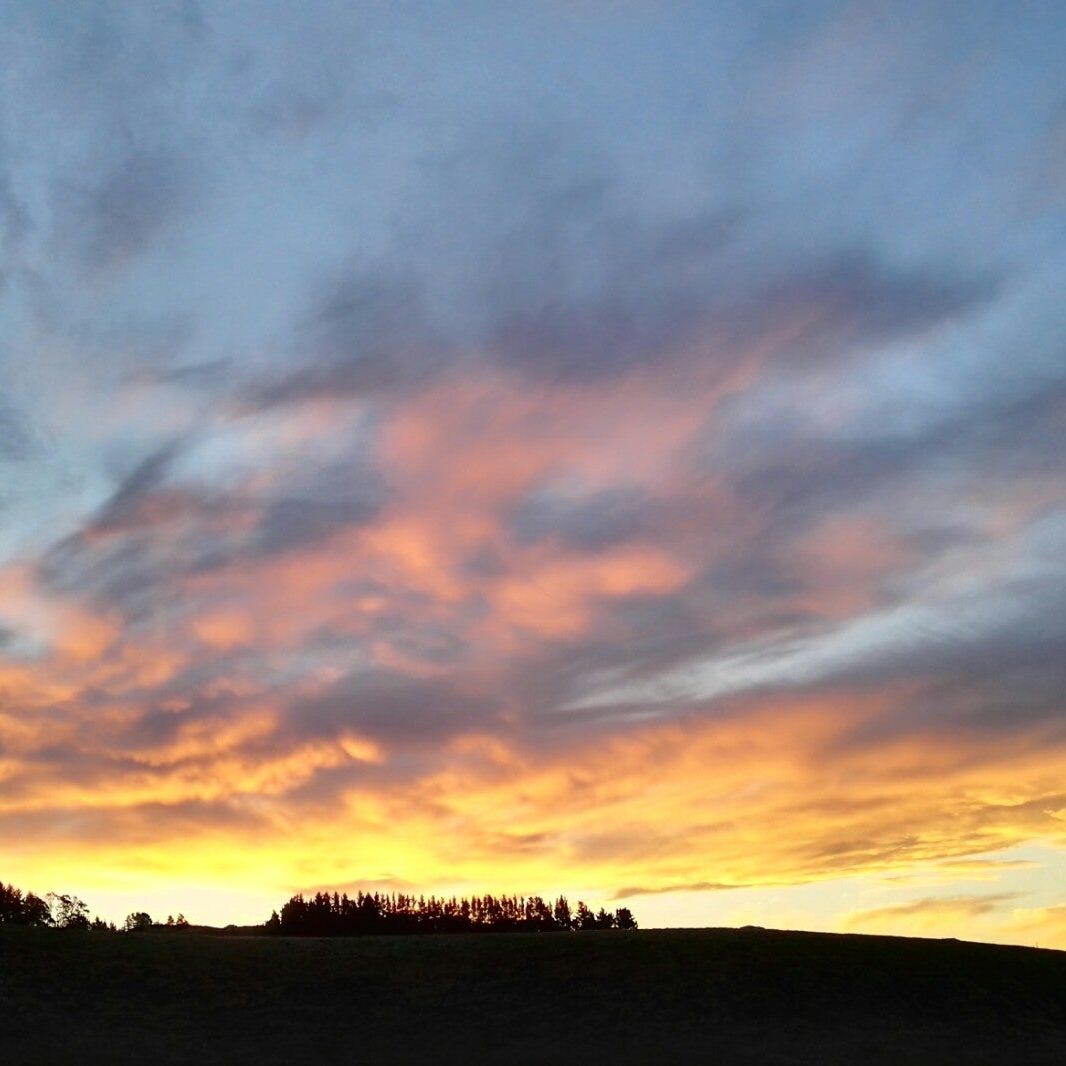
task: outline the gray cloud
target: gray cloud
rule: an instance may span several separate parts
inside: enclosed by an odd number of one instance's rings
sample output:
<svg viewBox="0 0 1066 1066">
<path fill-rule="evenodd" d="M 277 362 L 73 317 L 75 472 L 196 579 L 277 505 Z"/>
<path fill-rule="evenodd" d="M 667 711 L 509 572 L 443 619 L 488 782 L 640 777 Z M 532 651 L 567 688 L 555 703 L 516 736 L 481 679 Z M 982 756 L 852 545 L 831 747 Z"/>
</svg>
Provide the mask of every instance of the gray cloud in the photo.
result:
<svg viewBox="0 0 1066 1066">
<path fill-rule="evenodd" d="M 91 270 L 107 269 L 124 264 L 144 249 L 179 218 L 188 205 L 191 189 L 189 177 L 180 158 L 169 151 L 136 151 L 109 170 L 96 185 L 88 189 L 72 188 L 68 194 L 70 238 L 77 247 L 82 265 Z"/>
<path fill-rule="evenodd" d="M 294 703 L 287 713 L 286 735 L 296 737 L 328 737 L 350 730 L 387 743 L 434 744 L 457 734 L 499 728 L 498 708 L 493 700 L 485 695 L 465 692 L 449 681 L 425 680 L 379 669 L 353 673 L 336 683 L 326 693 Z"/>
<path fill-rule="evenodd" d="M 417 384 L 444 364 L 443 340 L 429 322 L 418 284 L 411 279 L 356 270 L 329 281 L 314 299 L 307 318 L 300 324 L 291 354 L 279 372 L 251 386 L 249 399 L 259 407 L 322 397 L 383 393 Z"/>
<path fill-rule="evenodd" d="M 6 159 L 4 139 L 0 135 L 0 249 L 4 256 L 0 277 L 1 282 L 5 273 L 29 232 L 31 223 L 27 209 L 14 189 Z"/>
<path fill-rule="evenodd" d="M 354 458 L 346 463 L 338 463 L 315 471 L 300 482 L 293 478 L 286 486 L 285 495 L 268 501 L 253 537 L 252 552 L 257 555 L 269 555 L 322 541 L 344 529 L 368 523 L 378 515 L 387 498 L 387 488 L 380 473 L 359 459 Z"/>
<path fill-rule="evenodd" d="M 184 438 L 163 444 L 128 471 L 110 495 L 80 529 L 51 545 L 41 556 L 37 569 L 47 588 L 89 597 L 100 607 L 121 610 L 128 619 L 148 618 L 154 610 L 167 612 L 174 582 L 184 576 L 222 571 L 229 566 L 319 544 L 343 530 L 368 523 L 376 517 L 388 496 L 384 478 L 361 455 L 324 465 L 310 465 L 263 492 L 227 490 L 189 478 L 193 440 Z M 184 459 L 189 470 L 175 470 Z"/>
<path fill-rule="evenodd" d="M 135 522 L 138 509 L 145 498 L 159 489 L 173 463 L 182 450 L 182 445 L 177 442 L 170 442 L 158 448 L 139 462 L 122 480 L 98 513 L 93 524 L 94 531 L 107 532 L 115 531 Z"/>
<path fill-rule="evenodd" d="M 877 241 L 839 236 L 828 247 L 765 237 L 764 222 L 747 202 L 709 203 L 699 198 L 669 215 L 636 205 L 624 193 L 622 176 L 588 131 L 551 131 L 532 123 L 503 137 L 486 130 L 468 155 L 448 160 L 436 180 L 463 180 L 494 208 L 483 221 L 484 248 L 477 264 L 480 299 L 487 311 L 484 344 L 504 364 L 542 379 L 593 382 L 645 365 L 668 363 L 682 356 L 728 367 L 790 326 L 788 344 L 776 344 L 773 356 L 792 366 L 829 360 L 931 329 L 989 302 L 999 290 L 999 278 L 975 264 L 962 267 L 933 259 L 904 267 L 894 264 Z"/>
<path fill-rule="evenodd" d="M 435 182 L 469 182 L 492 207 L 457 254 L 462 287 L 427 269 L 440 239 L 438 219 L 410 220 L 394 237 L 392 255 L 368 267 L 360 256 L 349 269 L 324 280 L 299 324 L 289 355 L 271 375 L 248 388 L 252 403 L 266 406 L 313 397 L 405 391 L 443 372 L 468 370 L 472 354 L 541 382 L 589 384 L 650 366 L 676 367 L 688 363 L 725 374 L 761 347 L 781 371 L 863 355 L 874 348 L 940 327 L 990 304 L 1000 291 L 1001 278 L 976 265 L 965 270 L 933 259 L 905 267 L 894 265 L 877 242 L 838 242 L 831 249 L 789 248 L 766 242 L 748 212 L 733 208 L 694 208 L 664 218 L 625 202 L 607 163 L 583 152 L 558 132 L 547 140 L 534 124 L 505 140 L 491 137 L 430 171 Z"/>
<path fill-rule="evenodd" d="M 565 492 L 554 492 L 549 488 L 532 492 L 517 503 L 510 516 L 511 533 L 520 544 L 529 544 L 548 539 L 556 539 L 567 546 L 584 550 L 601 549 L 637 536 L 648 524 L 647 500 L 636 490 L 606 490 L 583 496 Z"/>
<path fill-rule="evenodd" d="M 31 457 L 38 446 L 32 427 L 23 413 L 0 399 L 0 460 L 23 461 Z"/>
<path fill-rule="evenodd" d="M 904 434 L 883 431 L 879 426 L 850 427 L 847 437 L 822 435 L 787 416 L 720 434 L 703 463 L 705 469 L 728 473 L 730 487 L 748 520 L 757 515 L 760 529 L 754 536 L 749 532 L 738 558 L 720 568 L 715 582 L 737 580 L 747 574 L 750 588 L 776 582 L 781 593 L 797 581 L 789 556 L 794 539 L 831 515 L 871 508 L 877 513 L 891 513 L 890 502 L 897 497 L 914 500 L 921 491 L 934 498 L 949 484 L 1008 484 L 1021 477 L 1043 477 L 1064 467 L 1062 456 L 1053 444 L 1066 424 L 1066 381 L 1038 378 L 1015 396 L 990 394 L 931 418 L 923 425 Z M 900 531 L 901 537 L 928 559 L 981 536 L 972 528 L 929 513 L 922 528 Z"/>
<path fill-rule="evenodd" d="M 498 326 L 493 343 L 505 361 L 548 376 L 587 380 L 618 373 L 649 362 L 670 361 L 692 345 L 703 349 L 696 357 L 732 364 L 793 320 L 807 321 L 775 355 L 792 366 L 807 359 L 835 359 L 857 347 L 881 344 L 937 325 L 989 299 L 995 288 L 984 280 L 950 279 L 942 269 L 904 273 L 886 268 L 872 252 L 844 253 L 823 262 L 796 262 L 792 276 L 775 277 L 780 268 L 774 258 L 766 257 L 764 278 L 751 278 L 739 293 L 730 277 L 731 258 L 708 259 L 692 270 L 690 250 L 684 250 L 684 272 L 668 261 L 649 260 L 640 246 L 621 250 L 609 245 L 601 249 L 613 272 L 597 293 L 584 300 L 567 296 L 512 313 Z"/>
<path fill-rule="evenodd" d="M 347 527 L 368 522 L 377 514 L 379 507 L 377 499 L 372 497 L 364 499 L 336 500 L 315 500 L 296 497 L 279 500 L 269 505 L 259 525 L 256 547 L 256 553 L 273 554 L 325 540 Z"/>
<path fill-rule="evenodd" d="M 615 699 L 607 696 L 583 709 L 565 711 L 566 722 L 625 720 L 637 711 L 663 717 L 734 714 L 749 699 L 787 698 L 801 692 L 830 699 L 860 692 L 881 692 L 889 685 L 907 689 L 887 711 L 842 732 L 828 745 L 833 752 L 876 747 L 903 736 L 1014 736 L 1032 745 L 1066 737 L 1061 694 L 1066 683 L 1066 586 L 1047 575 L 986 590 L 981 597 L 955 596 L 923 606 L 907 605 L 840 623 L 814 618 L 806 625 L 758 633 L 748 644 L 735 632 L 704 649 L 702 665 L 683 661 L 637 662 L 638 669 L 612 669 L 606 662 L 586 664 L 590 669 L 613 670 Z"/>
</svg>

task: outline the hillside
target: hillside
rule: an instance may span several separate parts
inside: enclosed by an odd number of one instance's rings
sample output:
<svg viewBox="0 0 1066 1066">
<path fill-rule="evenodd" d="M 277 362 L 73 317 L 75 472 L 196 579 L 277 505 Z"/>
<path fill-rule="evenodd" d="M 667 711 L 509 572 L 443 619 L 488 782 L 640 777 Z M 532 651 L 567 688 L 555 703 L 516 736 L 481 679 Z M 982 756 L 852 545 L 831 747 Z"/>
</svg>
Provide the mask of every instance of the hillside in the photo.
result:
<svg viewBox="0 0 1066 1066">
<path fill-rule="evenodd" d="M 380 937 L 328 940 L 148 933 L 141 935 L 71 934 L 7 928 L 0 931 L 0 1058 L 6 1063 L 234 1063 L 475 1061 L 479 1062 L 994 1063 L 1066 1062 L 1066 953 L 949 941 L 727 929 L 551 934 Z"/>
</svg>

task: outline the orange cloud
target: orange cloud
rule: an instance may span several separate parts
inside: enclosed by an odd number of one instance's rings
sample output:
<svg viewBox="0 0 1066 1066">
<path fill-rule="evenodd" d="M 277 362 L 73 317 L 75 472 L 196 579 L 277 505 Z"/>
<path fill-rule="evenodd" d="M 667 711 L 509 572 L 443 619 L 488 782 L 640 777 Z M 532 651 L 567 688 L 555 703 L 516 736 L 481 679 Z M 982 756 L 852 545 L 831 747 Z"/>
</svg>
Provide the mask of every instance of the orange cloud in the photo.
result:
<svg viewBox="0 0 1066 1066">
<path fill-rule="evenodd" d="M 971 897 L 934 897 L 854 913 L 845 917 L 844 924 L 847 929 L 864 932 L 889 932 L 901 935 L 917 935 L 948 930 L 956 932 L 971 928 L 975 919 L 983 919 L 1003 912 L 1003 908 L 1017 897 L 1009 894 L 991 894 Z"/>
</svg>

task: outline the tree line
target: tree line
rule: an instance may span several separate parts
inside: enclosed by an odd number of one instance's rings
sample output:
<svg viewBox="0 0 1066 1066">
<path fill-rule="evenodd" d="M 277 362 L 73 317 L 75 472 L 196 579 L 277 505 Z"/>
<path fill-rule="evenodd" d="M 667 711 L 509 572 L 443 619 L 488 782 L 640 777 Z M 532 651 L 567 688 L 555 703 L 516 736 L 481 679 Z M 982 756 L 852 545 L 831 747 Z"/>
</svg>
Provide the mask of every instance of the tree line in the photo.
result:
<svg viewBox="0 0 1066 1066">
<path fill-rule="evenodd" d="M 114 922 L 106 922 L 99 917 L 91 918 L 88 905 L 75 895 L 50 893 L 43 897 L 0 882 L 0 927 L 6 924 L 38 928 L 79 929 L 115 932 L 119 931 Z M 138 932 L 159 927 L 148 913 L 143 911 L 131 913 L 125 920 L 121 931 Z M 170 915 L 166 920 L 164 928 L 189 929 L 189 924 L 183 915 L 179 914 L 176 919 Z"/>
<path fill-rule="evenodd" d="M 115 929 L 114 923 L 105 923 L 101 918 L 90 919 L 88 906 L 76 896 L 65 894 L 49 893 L 44 897 L 40 897 L 31 892 L 23 892 L 14 886 L 0 882 L 0 925 L 8 924 L 35 927 L 46 927 L 72 929 Z"/>
<path fill-rule="evenodd" d="M 581 900 L 573 910 L 565 896 L 559 896 L 552 904 L 539 896 L 482 896 L 446 898 L 359 892 L 351 898 L 346 894 L 319 892 L 307 898 L 300 894 L 293 897 L 264 924 L 267 934 L 291 936 L 343 936 L 390 933 L 454 933 L 488 931 L 575 931 L 599 929 L 636 929 L 637 923 L 629 908 L 621 907 L 611 913 L 602 907 L 595 913 Z"/>
<path fill-rule="evenodd" d="M 359 892 L 355 895 L 322 892 L 306 897 L 301 893 L 292 897 L 261 926 L 247 928 L 245 932 L 287 936 L 346 936 L 380 934 L 534 931 L 540 932 L 609 929 L 631 930 L 638 927 L 630 908 L 620 907 L 612 912 L 601 907 L 596 913 L 580 900 L 573 909 L 564 895 L 550 902 L 539 896 L 418 897 L 401 893 L 388 894 Z M 75 895 L 50 893 L 43 897 L 0 882 L 0 924 L 47 928 L 118 932 L 116 925 L 91 916 L 87 904 Z M 192 928 L 183 915 L 169 916 L 164 923 L 156 923 L 148 913 L 140 910 L 127 916 L 121 931 L 130 932 L 166 929 L 186 931 Z"/>
</svg>

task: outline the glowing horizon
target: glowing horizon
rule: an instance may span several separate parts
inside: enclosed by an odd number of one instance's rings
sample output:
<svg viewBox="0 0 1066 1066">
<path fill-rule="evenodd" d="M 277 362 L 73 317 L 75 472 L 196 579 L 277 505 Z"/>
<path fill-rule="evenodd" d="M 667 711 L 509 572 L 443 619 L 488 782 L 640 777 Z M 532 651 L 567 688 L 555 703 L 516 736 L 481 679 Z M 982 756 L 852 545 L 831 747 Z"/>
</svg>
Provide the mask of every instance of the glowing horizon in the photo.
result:
<svg viewBox="0 0 1066 1066">
<path fill-rule="evenodd" d="M 1066 945 L 1066 303 L 1066 88 L 1060 71 L 1066 21 L 1053 5 L 1020 15 L 978 2 L 964 10 L 825 2 L 771 15 L 746 4 L 654 4 L 374 5 L 321 2 L 276 4 L 268 22 L 240 4 L 17 6 L 3 31 L 11 60 L 0 115 L 0 515 L 0 880 L 37 892 L 73 892 L 115 922 L 136 908 L 216 924 L 261 921 L 292 892 L 374 886 L 435 893 L 526 892 L 632 907 L 643 926 L 749 924 Z"/>
</svg>

